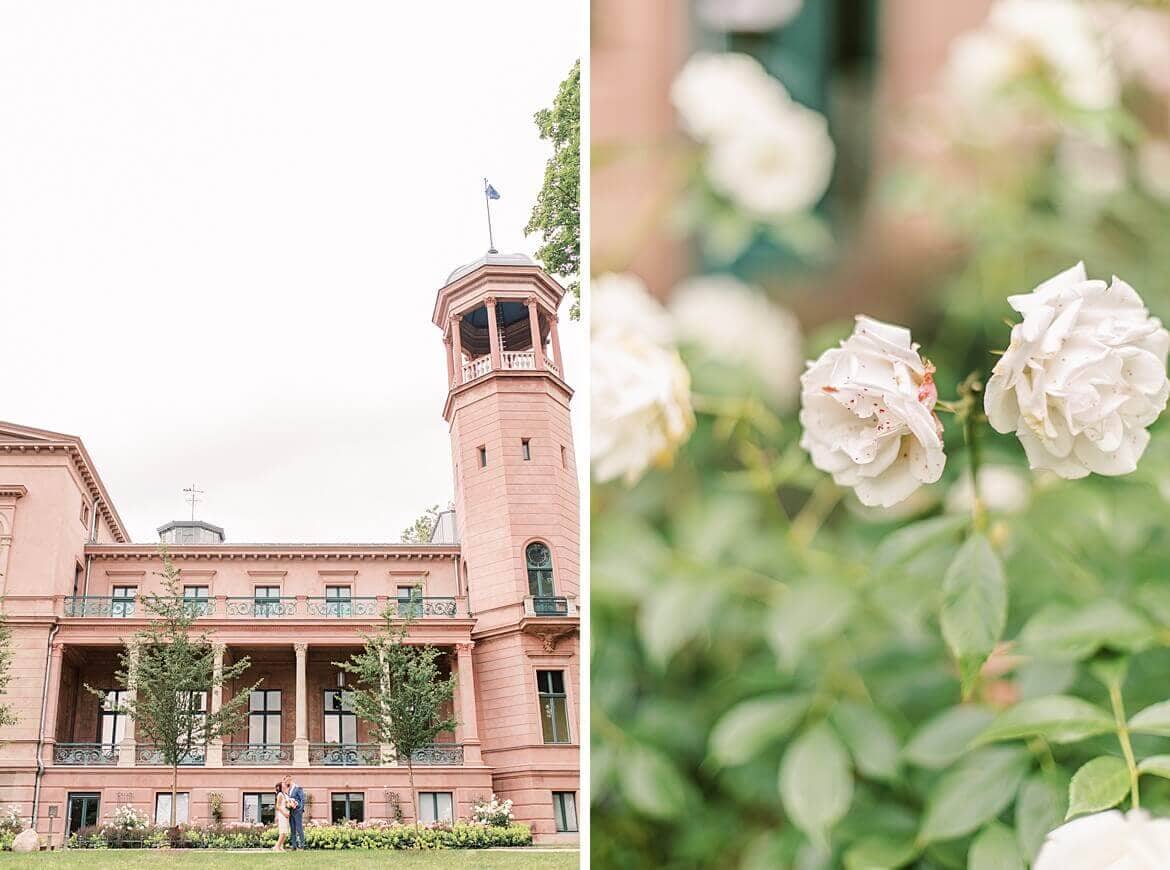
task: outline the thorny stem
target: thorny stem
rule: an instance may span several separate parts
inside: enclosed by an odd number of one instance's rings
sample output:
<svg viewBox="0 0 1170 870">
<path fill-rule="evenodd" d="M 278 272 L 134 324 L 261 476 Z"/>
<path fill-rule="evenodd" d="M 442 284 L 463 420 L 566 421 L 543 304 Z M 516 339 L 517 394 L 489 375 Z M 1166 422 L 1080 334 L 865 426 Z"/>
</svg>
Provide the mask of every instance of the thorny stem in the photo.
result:
<svg viewBox="0 0 1170 870">
<path fill-rule="evenodd" d="M 1140 809 L 1139 774 L 1131 744 L 1121 691 L 1120 681 L 1114 680 L 1109 683 L 1109 693 L 1119 740 L 1130 776 L 1131 801 L 1132 809 Z"/>
<path fill-rule="evenodd" d="M 966 377 L 957 389 L 959 397 L 954 403 L 938 402 L 938 406 L 955 414 L 963 426 L 964 441 L 968 451 L 968 464 L 972 493 L 972 514 L 973 528 L 977 533 L 986 530 L 987 521 L 986 512 L 981 499 L 978 484 L 978 475 L 980 463 L 979 424 L 986 419 L 981 412 L 981 403 L 978 398 L 983 389 L 980 372 L 974 371 Z"/>
</svg>

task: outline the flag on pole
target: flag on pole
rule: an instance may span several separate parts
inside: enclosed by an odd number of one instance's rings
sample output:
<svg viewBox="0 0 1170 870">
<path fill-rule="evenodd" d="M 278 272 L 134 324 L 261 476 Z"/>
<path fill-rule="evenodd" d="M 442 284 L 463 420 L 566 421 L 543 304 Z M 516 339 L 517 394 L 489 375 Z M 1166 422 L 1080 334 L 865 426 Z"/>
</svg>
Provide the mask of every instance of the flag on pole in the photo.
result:
<svg viewBox="0 0 1170 870">
<path fill-rule="evenodd" d="M 489 183 L 485 181 L 485 193 L 489 200 L 498 200 L 500 196 L 499 192 Z"/>
</svg>

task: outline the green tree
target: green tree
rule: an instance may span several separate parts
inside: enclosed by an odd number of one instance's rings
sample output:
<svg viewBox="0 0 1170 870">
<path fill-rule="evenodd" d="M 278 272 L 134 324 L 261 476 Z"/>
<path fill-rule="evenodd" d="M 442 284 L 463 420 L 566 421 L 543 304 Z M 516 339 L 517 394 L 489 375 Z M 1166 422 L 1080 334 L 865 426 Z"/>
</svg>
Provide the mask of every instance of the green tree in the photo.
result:
<svg viewBox="0 0 1170 870">
<path fill-rule="evenodd" d="M 525 231 L 528 235 L 540 231 L 544 243 L 537 252 L 537 257 L 550 274 L 572 279 L 568 287 L 575 299 L 569 314 L 573 320 L 580 317 L 580 210 L 580 63 L 578 59 L 566 80 L 561 83 L 551 108 L 541 110 L 534 115 L 542 139 L 553 142 L 553 155 L 546 164 L 543 184 Z"/>
<path fill-rule="evenodd" d="M 419 543 L 424 544 L 429 542 L 439 515 L 443 510 L 436 504 L 428 508 L 418 517 L 414 520 L 412 524 L 403 530 L 399 538 L 402 543 Z"/>
<path fill-rule="evenodd" d="M 357 679 L 352 694 L 352 704 L 356 715 L 368 723 L 373 737 L 379 743 L 392 745 L 397 753 L 406 760 L 412 800 L 415 807 L 415 826 L 419 829 L 418 804 L 413 772 L 413 757 L 416 751 L 434 742 L 438 734 L 454 730 L 458 722 L 446 712 L 454 697 L 455 675 L 442 678 L 438 663 L 440 650 L 427 644 L 412 644 L 407 642 L 411 618 L 396 624 L 394 611 L 391 606 L 384 612 L 384 624 L 379 633 L 364 635 L 364 650 L 351 656 L 348 661 L 333 663 Z"/>
<path fill-rule="evenodd" d="M 217 672 L 211 635 L 194 632 L 194 623 L 199 614 L 198 606 L 183 600 L 178 571 L 162 547 L 164 570 L 155 574 L 162 578 L 163 594 L 149 594 L 141 600 L 152 620 L 132 637 L 128 651 L 120 655 L 120 667 L 115 673 L 116 684 L 133 693 L 133 698 L 120 703 L 119 709 L 133 719 L 139 741 L 152 744 L 172 773 L 170 826 L 176 825 L 178 767 L 191 751 L 241 728 L 245 722 L 250 694 L 260 682 L 236 693 L 213 713 L 202 702 L 212 691 L 241 676 L 251 665 L 247 656 Z M 87 684 L 86 689 L 105 701 L 106 693 Z"/>
<path fill-rule="evenodd" d="M 0 695 L 6 694 L 11 677 L 11 667 L 13 655 L 11 630 L 4 622 L 4 615 L 0 612 Z M 15 724 L 17 720 L 13 707 L 9 704 L 0 704 L 0 727 L 9 726 Z"/>
</svg>

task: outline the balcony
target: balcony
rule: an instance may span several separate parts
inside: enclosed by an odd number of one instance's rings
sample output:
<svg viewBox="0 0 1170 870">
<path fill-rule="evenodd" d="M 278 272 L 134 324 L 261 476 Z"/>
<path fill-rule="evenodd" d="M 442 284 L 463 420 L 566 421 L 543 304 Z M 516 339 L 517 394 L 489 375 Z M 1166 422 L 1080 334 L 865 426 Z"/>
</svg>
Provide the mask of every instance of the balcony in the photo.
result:
<svg viewBox="0 0 1170 870">
<path fill-rule="evenodd" d="M 396 617 L 414 619 L 435 617 L 456 618 L 459 613 L 458 599 L 451 597 L 422 597 L 409 600 L 383 596 L 342 598 L 302 597 L 287 596 L 258 598 L 251 596 L 222 596 L 208 599 L 183 599 L 197 618 L 218 617 L 225 619 L 282 619 L 309 618 L 378 620 L 389 606 Z M 152 615 L 141 600 L 100 596 L 66 596 L 63 601 L 62 616 L 76 618 L 113 618 L 149 620 Z"/>
<path fill-rule="evenodd" d="M 381 746 L 377 744 L 355 744 L 319 743 L 309 745 L 309 764 L 313 766 L 380 766 L 382 762 Z"/>
<path fill-rule="evenodd" d="M 462 383 L 466 383 L 487 374 L 491 371 L 491 358 L 488 356 L 481 356 L 462 366 Z"/>
<path fill-rule="evenodd" d="M 90 743 L 57 743 L 54 748 L 53 759 L 54 764 L 68 766 L 114 766 L 118 764 L 118 747 L 112 744 Z"/>
<path fill-rule="evenodd" d="M 166 764 L 161 750 L 150 744 L 140 744 L 136 746 L 135 763 L 139 766 L 162 766 Z M 186 753 L 180 761 L 180 766 L 190 766 L 195 767 L 204 766 L 206 762 L 205 747 L 200 746 Z"/>
<path fill-rule="evenodd" d="M 228 766 L 270 766 L 291 764 L 293 756 L 293 744 L 283 744 L 270 743 L 266 744 L 225 744 L 223 748 L 223 765 Z"/>
<path fill-rule="evenodd" d="M 501 370 L 526 371 L 537 371 L 535 352 L 531 350 L 520 350 L 518 351 L 501 351 Z M 462 383 L 466 383 L 490 373 L 493 369 L 490 355 L 484 355 L 462 365 Z M 544 360 L 544 365 L 546 369 L 560 376 L 560 370 L 546 353 Z"/>
<path fill-rule="evenodd" d="M 462 744 L 452 743 L 435 743 L 416 749 L 411 755 L 410 761 L 413 765 L 428 766 L 462 766 L 464 762 L 464 750 Z M 406 764 L 407 760 L 406 756 L 400 753 L 397 760 L 400 765 Z"/>
<path fill-rule="evenodd" d="M 525 617 L 549 617 L 553 618 L 560 617 L 577 617 L 578 613 L 575 599 L 567 596 L 527 596 L 524 600 Z"/>
</svg>

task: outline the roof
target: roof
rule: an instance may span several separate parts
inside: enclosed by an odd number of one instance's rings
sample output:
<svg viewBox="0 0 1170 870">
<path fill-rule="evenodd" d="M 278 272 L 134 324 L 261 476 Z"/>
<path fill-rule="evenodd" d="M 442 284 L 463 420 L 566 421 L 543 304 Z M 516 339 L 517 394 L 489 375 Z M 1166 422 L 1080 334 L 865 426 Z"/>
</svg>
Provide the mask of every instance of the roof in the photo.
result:
<svg viewBox="0 0 1170 870">
<path fill-rule="evenodd" d="M 477 269 L 487 265 L 500 266 L 533 266 L 537 265 L 533 259 L 527 255 L 520 253 L 503 254 L 496 252 L 489 252 L 482 257 L 461 266 L 452 271 L 447 278 L 445 284 L 449 284 L 469 274 Z"/>
<path fill-rule="evenodd" d="M 198 528 L 215 533 L 219 534 L 221 538 L 224 537 L 224 529 L 208 522 L 197 520 L 175 520 L 158 527 L 157 531 L 160 535 L 175 528 Z"/>
</svg>

